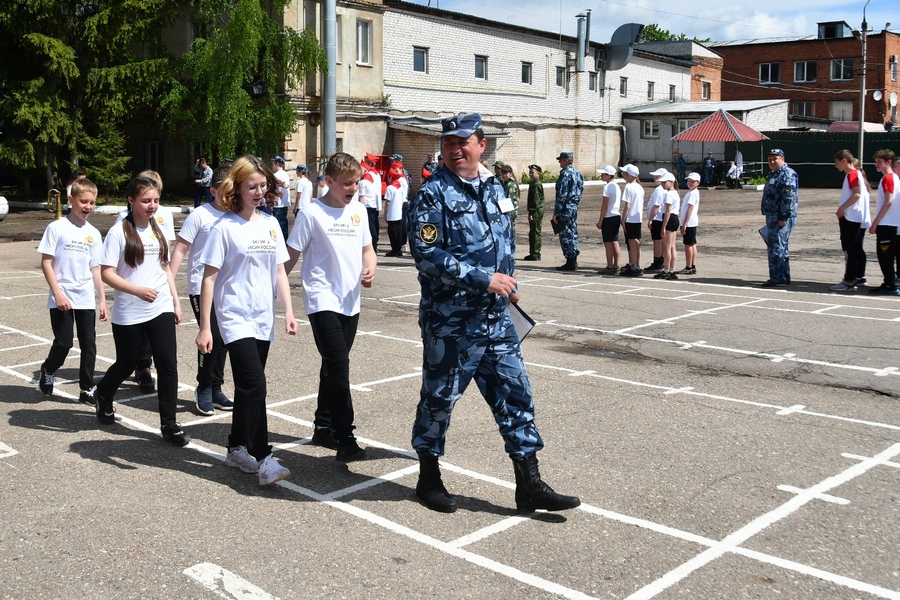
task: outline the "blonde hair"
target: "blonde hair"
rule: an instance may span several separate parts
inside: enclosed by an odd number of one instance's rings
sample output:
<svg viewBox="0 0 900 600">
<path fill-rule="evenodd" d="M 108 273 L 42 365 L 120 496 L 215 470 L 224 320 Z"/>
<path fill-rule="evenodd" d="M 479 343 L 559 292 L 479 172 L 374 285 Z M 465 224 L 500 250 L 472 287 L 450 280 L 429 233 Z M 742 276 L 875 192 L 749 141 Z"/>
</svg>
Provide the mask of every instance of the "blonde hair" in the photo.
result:
<svg viewBox="0 0 900 600">
<path fill-rule="evenodd" d="M 77 179 L 71 184 L 70 196 L 75 198 L 84 193 L 91 193 L 96 196 L 98 193 L 98 189 L 95 183 L 85 178 Z"/>
<path fill-rule="evenodd" d="M 266 178 L 268 187 L 265 196 L 267 204 L 275 203 L 277 185 L 273 173 L 265 164 L 255 157 L 250 155 L 246 155 L 236 159 L 223 180 L 217 191 L 219 201 L 225 209 L 234 212 L 240 212 L 244 205 L 240 192 L 240 185 L 255 173 L 262 173 Z"/>
<path fill-rule="evenodd" d="M 161 177 L 159 173 L 155 171 L 151 170 L 145 170 L 137 174 L 136 178 L 144 178 L 149 179 L 156 182 L 158 190 L 162 195 L 163 187 L 163 182 Z"/>
</svg>

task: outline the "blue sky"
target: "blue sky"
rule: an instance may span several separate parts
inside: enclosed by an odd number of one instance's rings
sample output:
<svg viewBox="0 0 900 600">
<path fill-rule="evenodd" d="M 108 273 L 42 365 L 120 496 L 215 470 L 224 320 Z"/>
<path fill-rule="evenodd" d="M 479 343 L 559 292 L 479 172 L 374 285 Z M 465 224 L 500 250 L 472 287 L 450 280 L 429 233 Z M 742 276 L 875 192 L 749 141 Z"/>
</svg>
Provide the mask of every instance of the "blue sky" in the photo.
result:
<svg viewBox="0 0 900 600">
<path fill-rule="evenodd" d="M 797 0 L 781 3 L 764 3 L 739 0 L 732 2 L 716 2 L 712 0 L 682 0 L 678 2 L 666 2 L 643 0 L 485 0 L 431 0 L 431 6 L 548 31 L 559 32 L 561 21 L 563 34 L 574 35 L 576 24 L 575 15 L 588 8 L 592 9 L 592 42 L 607 42 L 616 27 L 624 22 L 655 23 L 675 33 L 684 33 L 690 37 L 711 38 L 715 41 L 816 34 L 816 22 L 845 20 L 855 29 L 861 25 L 864 2 L 837 2 L 833 0 Z M 865 11 L 869 30 L 881 31 L 892 18 L 890 8 L 894 3 L 887 0 L 872 0 Z M 892 29 L 900 29 L 900 15 L 894 10 Z M 429 0 L 407 0 L 427 6 Z"/>
</svg>

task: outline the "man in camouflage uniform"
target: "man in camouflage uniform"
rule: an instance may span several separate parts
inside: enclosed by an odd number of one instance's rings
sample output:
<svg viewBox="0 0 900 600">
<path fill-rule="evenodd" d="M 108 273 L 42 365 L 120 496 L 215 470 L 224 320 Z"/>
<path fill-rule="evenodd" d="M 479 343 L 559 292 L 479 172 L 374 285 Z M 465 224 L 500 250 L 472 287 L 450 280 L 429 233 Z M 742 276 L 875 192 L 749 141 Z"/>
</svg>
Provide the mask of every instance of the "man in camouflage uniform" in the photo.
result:
<svg viewBox="0 0 900 600">
<path fill-rule="evenodd" d="M 766 217 L 766 241 L 768 249 L 769 278 L 761 287 L 774 287 L 780 284 L 787 284 L 791 283 L 788 245 L 789 237 L 796 221 L 798 204 L 798 177 L 795 171 L 785 164 L 785 155 L 782 149 L 773 149 L 768 152 L 768 164 L 772 171 L 764 188 L 761 203 L 761 213 Z"/>
<path fill-rule="evenodd" d="M 573 271 L 577 269 L 578 244 L 577 221 L 578 207 L 583 191 L 583 175 L 572 166 L 574 156 L 572 152 L 561 152 L 557 159 L 562 170 L 556 183 L 556 197 L 552 221 L 563 228 L 560 233 L 560 243 L 566 263 L 556 269 L 563 271 Z"/>
<path fill-rule="evenodd" d="M 533 163 L 528 167 L 531 180 L 528 191 L 527 204 L 529 227 L 529 254 L 524 257 L 524 261 L 540 261 L 542 243 L 541 234 L 541 228 L 544 212 L 544 193 L 542 183 L 540 179 L 541 167 Z"/>
<path fill-rule="evenodd" d="M 407 225 L 412 255 L 418 268 L 421 291 L 419 318 L 424 348 L 422 385 L 412 432 L 412 445 L 419 455 L 420 469 L 416 495 L 428 509 L 453 513 L 458 505 L 442 483 L 438 460 L 444 453 L 445 438 L 454 405 L 473 379 L 489 405 L 505 443 L 505 449 L 513 461 L 517 485 L 515 497 L 518 511 L 529 512 L 536 509 L 561 510 L 579 506 L 578 498 L 558 495 L 540 479 L 536 452 L 544 446 L 534 423 L 534 403 L 519 341 L 507 311 L 509 301 L 518 302 L 517 281 L 513 278 L 515 241 L 511 234 L 510 215 L 514 208 L 498 181 L 478 164 L 486 146 L 479 114 L 468 114 L 443 119 L 441 145 L 446 168 L 439 170 L 420 188 L 410 207 Z"/>
</svg>

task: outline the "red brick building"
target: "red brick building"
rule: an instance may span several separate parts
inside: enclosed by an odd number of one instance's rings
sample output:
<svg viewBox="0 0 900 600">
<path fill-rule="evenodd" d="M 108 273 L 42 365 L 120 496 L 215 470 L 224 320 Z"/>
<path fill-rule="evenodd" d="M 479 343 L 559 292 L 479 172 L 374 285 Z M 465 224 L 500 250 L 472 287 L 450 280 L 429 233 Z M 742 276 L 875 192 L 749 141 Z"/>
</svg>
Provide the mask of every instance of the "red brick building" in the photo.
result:
<svg viewBox="0 0 900 600">
<path fill-rule="evenodd" d="M 861 44 L 848 24 L 844 22 L 818 23 L 818 34 L 791 38 L 771 38 L 712 43 L 708 46 L 724 58 L 722 77 L 722 100 L 788 99 L 792 125 L 822 126 L 834 121 L 857 121 L 859 117 L 859 102 L 861 59 Z M 898 78 L 898 56 L 900 52 L 900 34 L 885 30 L 868 33 L 867 40 L 865 121 L 881 123 L 892 121 L 897 124 L 896 106 L 890 106 L 891 94 L 900 95 L 900 82 Z M 881 100 L 875 100 L 875 91 L 881 91 Z"/>
<path fill-rule="evenodd" d="M 689 102 L 707 101 L 718 102 L 725 99 L 722 93 L 722 80 L 723 56 L 699 43 L 691 40 L 678 40 L 665 42 L 645 42 L 635 45 L 635 48 L 648 53 L 679 58 L 692 62 L 691 71 L 691 81 Z"/>
</svg>

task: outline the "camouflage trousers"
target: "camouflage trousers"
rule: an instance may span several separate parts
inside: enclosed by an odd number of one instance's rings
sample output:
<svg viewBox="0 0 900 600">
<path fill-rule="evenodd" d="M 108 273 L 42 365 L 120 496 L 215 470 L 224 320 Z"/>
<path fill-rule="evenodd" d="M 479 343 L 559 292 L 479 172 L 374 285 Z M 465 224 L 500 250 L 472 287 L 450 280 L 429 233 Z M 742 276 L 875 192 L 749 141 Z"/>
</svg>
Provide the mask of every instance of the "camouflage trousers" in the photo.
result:
<svg viewBox="0 0 900 600">
<path fill-rule="evenodd" d="M 575 258 L 579 255 L 578 242 L 577 219 L 577 205 L 574 209 L 570 209 L 565 213 L 559 215 L 558 218 L 563 226 L 563 228 L 559 235 L 560 244 L 563 254 L 566 259 L 571 259 Z"/>
<path fill-rule="evenodd" d="M 444 454 L 445 439 L 453 408 L 473 378 L 491 410 L 505 444 L 505 450 L 513 460 L 523 460 L 530 457 L 544 446 L 534 422 L 534 406 L 532 393 L 519 340 L 505 310 L 501 318 L 482 318 L 463 337 L 441 337 L 430 335 L 426 332 L 424 336 L 423 381 L 412 434 L 412 446 L 420 454 L 439 456 Z"/>
<path fill-rule="evenodd" d="M 767 236 L 767 249 L 769 269 L 769 279 L 774 282 L 781 283 L 787 283 L 791 282 L 790 271 L 790 263 L 788 245 L 790 234 L 795 224 L 796 218 L 789 218 L 784 227 L 779 227 L 778 216 L 766 216 Z"/>
</svg>

